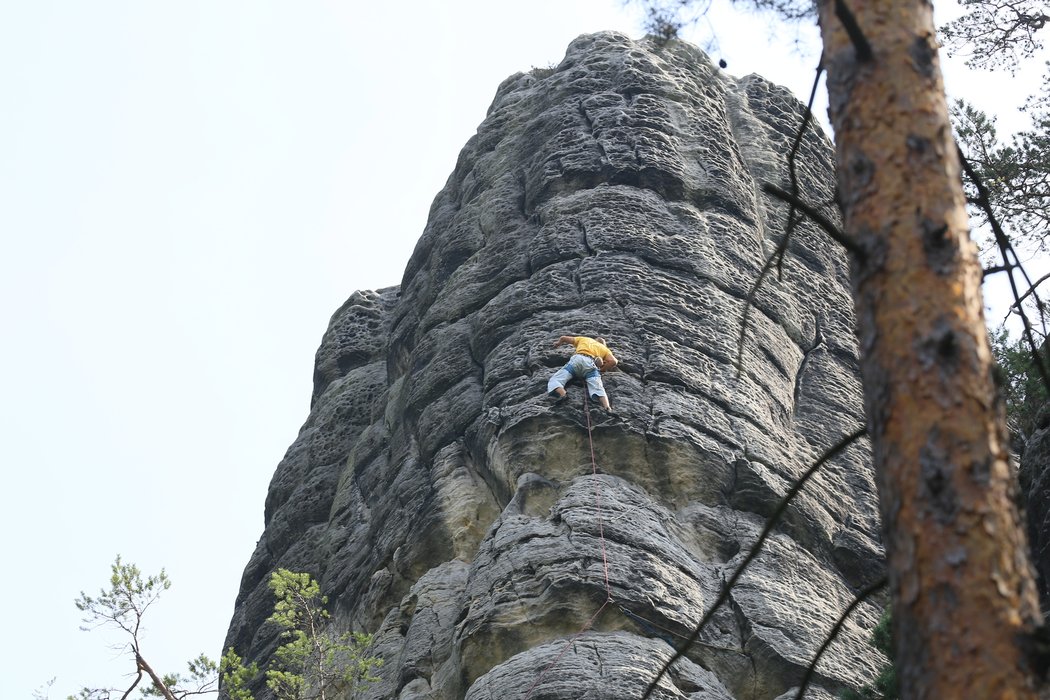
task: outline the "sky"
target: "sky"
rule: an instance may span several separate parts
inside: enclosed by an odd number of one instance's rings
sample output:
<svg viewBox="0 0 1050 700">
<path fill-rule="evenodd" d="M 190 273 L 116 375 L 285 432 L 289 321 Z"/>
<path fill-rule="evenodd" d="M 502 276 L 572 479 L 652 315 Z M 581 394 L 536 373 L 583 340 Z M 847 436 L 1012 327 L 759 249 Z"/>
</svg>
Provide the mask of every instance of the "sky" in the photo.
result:
<svg viewBox="0 0 1050 700">
<path fill-rule="evenodd" d="M 354 290 L 397 285 L 431 206 L 503 79 L 516 72 L 559 63 L 570 40 L 583 33 L 613 28 L 636 37 L 643 35 L 640 10 L 616 0 L 358 2 L 354 0 L 32 0 L 0 0 L 0 443 L 4 445 L 4 562 L 0 585 L 6 625 L 0 698 L 28 698 L 52 678 L 51 699 L 64 698 L 83 686 L 121 686 L 133 665 L 115 648 L 119 636 L 82 630 L 73 601 L 81 591 L 97 594 L 117 553 L 152 574 L 165 567 L 174 584 L 150 613 L 142 649 L 155 668 L 177 670 L 200 651 L 219 657 L 243 569 L 262 530 L 264 497 L 270 476 L 308 414 L 313 357 L 331 314 Z M 766 20 L 723 14 L 686 34 L 697 40 L 713 29 L 720 39 L 711 56 L 726 59 L 731 75 L 761 74 L 807 96 L 818 54 L 815 28 L 773 29 Z M 948 88 L 992 109 L 1021 103 L 1032 81 L 970 74 L 949 63 Z M 1015 125 L 1008 109 L 1000 124 Z"/>
</svg>

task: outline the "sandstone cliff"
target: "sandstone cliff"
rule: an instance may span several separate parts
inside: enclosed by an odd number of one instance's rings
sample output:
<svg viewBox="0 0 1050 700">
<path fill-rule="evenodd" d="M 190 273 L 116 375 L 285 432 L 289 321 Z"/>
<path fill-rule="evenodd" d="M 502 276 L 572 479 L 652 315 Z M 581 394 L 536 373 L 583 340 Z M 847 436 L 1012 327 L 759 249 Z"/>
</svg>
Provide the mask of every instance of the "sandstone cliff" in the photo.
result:
<svg viewBox="0 0 1050 700">
<path fill-rule="evenodd" d="M 375 632 L 383 680 L 364 693 L 368 698 L 637 698 L 676 644 L 693 629 L 790 485 L 826 448 L 863 423 L 845 257 L 808 223 L 797 230 L 781 281 L 771 277 L 757 297 L 739 374 L 733 365 L 743 302 L 764 261 L 783 234 L 786 209 L 760 194 L 760 181 L 786 181 L 786 159 L 802 107 L 788 92 L 757 77 L 730 78 L 691 45 L 657 46 L 610 32 L 577 38 L 557 68 L 509 77 L 437 199 L 399 288 L 356 293 L 335 313 L 317 354 L 311 414 L 273 477 L 265 507 L 265 530 L 245 572 L 226 644 L 263 659 L 274 648 L 273 630 L 261 624 L 272 605 L 266 577 L 277 566 L 313 572 L 333 602 L 337 625 Z M 695 647 L 663 681 L 658 698 L 776 698 L 789 691 L 854 593 L 881 573 L 877 507 L 866 443 L 827 463 L 799 498 Z M 544 393 L 546 379 L 568 356 L 550 343 L 561 335 L 604 335 L 623 364 L 605 379 L 618 419 L 593 412 L 594 476 L 582 392 L 574 384 L 568 401 L 554 407 Z M 818 667 L 816 698 L 867 680 L 881 660 L 865 642 L 878 610 L 864 603 Z M 799 178 L 809 201 L 830 202 L 833 196 L 832 150 L 824 137 L 811 132 L 800 149 Z M 567 650 L 566 643 L 607 600 L 603 551 L 612 601 Z"/>
</svg>

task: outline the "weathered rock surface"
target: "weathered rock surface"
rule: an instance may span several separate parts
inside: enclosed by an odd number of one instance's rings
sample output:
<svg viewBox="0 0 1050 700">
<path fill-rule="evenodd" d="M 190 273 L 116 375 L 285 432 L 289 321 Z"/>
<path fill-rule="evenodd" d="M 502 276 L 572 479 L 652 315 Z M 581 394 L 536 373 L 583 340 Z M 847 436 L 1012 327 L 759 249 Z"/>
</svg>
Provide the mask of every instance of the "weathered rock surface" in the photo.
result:
<svg viewBox="0 0 1050 700">
<path fill-rule="evenodd" d="M 718 71 L 698 49 L 602 33 L 576 39 L 556 69 L 512 76 L 501 85 L 490 110 L 439 195 L 399 288 L 355 293 L 335 315 L 318 351 L 311 415 L 272 479 L 263 534 L 245 572 L 227 642 L 252 658 L 265 658 L 275 645 L 274 630 L 262 624 L 272 604 L 266 577 L 277 566 L 313 572 L 333 602 L 337 625 L 375 632 L 382 679 L 360 697 L 413 699 L 636 698 L 710 606 L 789 487 L 824 451 L 863 422 L 845 257 L 809 223 L 799 224 L 781 278 L 771 275 L 757 294 L 738 371 L 734 363 L 744 301 L 764 262 L 785 234 L 786 207 L 762 196 L 759 183 L 787 181 L 786 159 L 802 108 L 788 92 L 753 75 L 739 80 Z M 788 694 L 856 591 L 878 576 L 882 567 L 875 494 L 867 445 L 858 443 L 830 461 L 810 482 L 687 656 L 671 669 L 655 698 L 772 699 Z M 568 356 L 550 343 L 560 335 L 604 335 L 622 364 L 605 379 L 618 419 L 593 414 L 593 467 L 582 391 L 571 385 L 569 401 L 554 407 L 544 395 L 546 379 Z M 865 640 L 878 610 L 863 603 L 818 666 L 816 698 L 868 681 L 881 661 Z M 827 204 L 833 199 L 832 148 L 812 130 L 802 142 L 797 171 L 806 200 Z"/>
</svg>

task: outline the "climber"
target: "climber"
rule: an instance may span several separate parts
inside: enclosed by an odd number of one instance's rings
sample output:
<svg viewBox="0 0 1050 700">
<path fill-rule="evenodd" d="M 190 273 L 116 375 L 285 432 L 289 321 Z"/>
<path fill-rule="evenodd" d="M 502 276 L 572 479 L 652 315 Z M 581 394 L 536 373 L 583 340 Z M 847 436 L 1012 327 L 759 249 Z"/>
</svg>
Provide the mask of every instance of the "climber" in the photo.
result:
<svg viewBox="0 0 1050 700">
<path fill-rule="evenodd" d="M 550 379 L 547 386 L 547 393 L 558 401 L 566 397 L 565 385 L 574 378 L 585 380 L 590 396 L 597 399 L 604 410 L 609 413 L 613 413 L 601 379 L 601 374 L 614 368 L 618 362 L 601 337 L 593 338 L 581 336 L 561 336 L 554 343 L 554 348 L 566 344 L 571 344 L 574 348 L 574 353 L 566 365 L 557 371 Z"/>
</svg>

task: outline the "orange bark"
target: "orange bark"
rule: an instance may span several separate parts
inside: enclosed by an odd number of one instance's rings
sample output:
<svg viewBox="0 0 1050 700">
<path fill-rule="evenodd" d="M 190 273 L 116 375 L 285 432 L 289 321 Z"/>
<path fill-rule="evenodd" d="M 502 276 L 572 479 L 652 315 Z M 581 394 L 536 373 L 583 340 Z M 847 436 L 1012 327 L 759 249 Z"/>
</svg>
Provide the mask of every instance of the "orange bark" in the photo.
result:
<svg viewBox="0 0 1050 700">
<path fill-rule="evenodd" d="M 821 1 L 819 5 L 831 115 L 837 150 L 839 187 L 848 231 L 866 253 L 854 266 L 853 281 L 867 413 L 874 451 L 895 612 L 898 673 L 904 698 L 1032 698 L 1035 692 L 1025 644 L 1040 617 L 1021 521 L 1013 499 L 1015 487 L 991 374 L 991 356 L 983 319 L 980 267 L 969 236 L 959 165 L 948 119 L 930 3 L 915 0 Z M 848 4 L 853 12 L 843 13 L 839 4 Z"/>
</svg>

